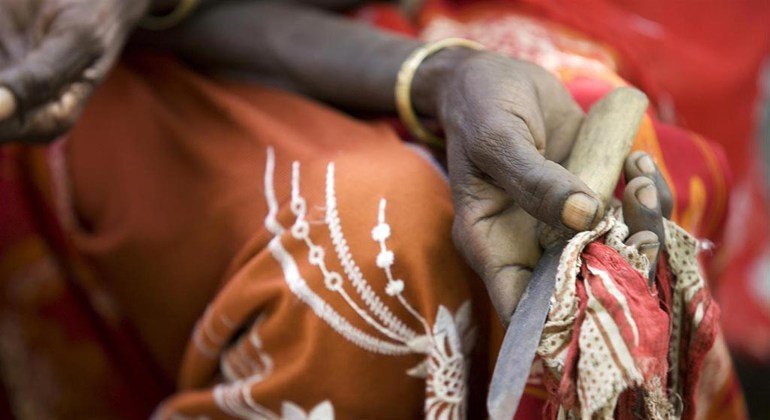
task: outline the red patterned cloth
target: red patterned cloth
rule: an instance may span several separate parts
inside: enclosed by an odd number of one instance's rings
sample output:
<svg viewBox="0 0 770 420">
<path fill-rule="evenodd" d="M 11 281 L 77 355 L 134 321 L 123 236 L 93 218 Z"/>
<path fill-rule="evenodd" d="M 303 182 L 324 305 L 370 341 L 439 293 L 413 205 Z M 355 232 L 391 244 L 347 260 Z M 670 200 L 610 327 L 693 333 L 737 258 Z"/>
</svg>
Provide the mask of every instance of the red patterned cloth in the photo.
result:
<svg viewBox="0 0 770 420">
<path fill-rule="evenodd" d="M 636 270 L 612 248 L 599 242 L 593 242 L 582 253 L 583 264 L 580 278 L 577 282 L 577 294 L 580 300 L 579 313 L 569 348 L 563 375 L 559 381 L 553 378 L 553 397 L 549 402 L 549 413 L 555 417 L 560 403 L 568 410 L 577 407 L 580 393 L 585 399 L 598 396 L 596 381 L 610 382 L 610 372 L 604 369 L 605 363 L 622 366 L 631 361 L 622 359 L 628 356 L 633 360 L 631 370 L 623 369 L 621 377 L 615 378 L 623 383 L 633 383 L 638 387 L 645 385 L 660 394 L 665 389 L 668 366 L 667 360 L 669 345 L 669 317 L 659 299 L 657 291 L 648 287 L 648 280 Z M 639 393 L 625 390 L 632 398 L 621 399 L 618 409 L 620 413 L 633 412 L 633 408 L 644 401 L 638 401 Z M 596 351 L 592 354 L 581 354 L 579 340 L 588 351 Z M 582 366 L 584 379 L 578 385 L 579 371 Z M 661 268 L 665 270 L 668 266 L 662 261 Z M 609 322 L 614 329 L 605 328 Z M 602 359 L 609 354 L 611 359 Z M 601 319 L 607 316 L 611 319 Z"/>
<path fill-rule="evenodd" d="M 637 416 L 656 419 L 681 417 L 689 419 L 712 408 L 713 388 L 726 382 L 725 372 L 705 364 L 708 358 L 716 358 L 729 367 L 729 358 L 714 345 L 721 341 L 718 325 L 718 310 L 699 271 L 697 256 L 701 247 L 697 240 L 674 223 L 666 220 L 665 253 L 658 266 L 659 274 L 653 284 L 649 283 L 650 262 L 634 248 L 624 244 L 628 230 L 619 211 L 608 216 L 592 231 L 579 233 L 567 243 L 559 261 L 554 294 L 538 352 L 544 366 L 543 382 L 549 394 L 545 409 L 551 418 L 557 418 L 562 411 L 572 418 L 621 418 Z"/>
</svg>

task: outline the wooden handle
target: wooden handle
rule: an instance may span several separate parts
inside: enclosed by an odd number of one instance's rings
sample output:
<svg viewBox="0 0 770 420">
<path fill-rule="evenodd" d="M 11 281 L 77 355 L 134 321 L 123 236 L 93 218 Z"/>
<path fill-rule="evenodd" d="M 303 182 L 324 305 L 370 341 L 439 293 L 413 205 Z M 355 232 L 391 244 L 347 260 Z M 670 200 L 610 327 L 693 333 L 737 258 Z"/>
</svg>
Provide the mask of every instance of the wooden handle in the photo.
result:
<svg viewBox="0 0 770 420">
<path fill-rule="evenodd" d="M 601 198 L 602 204 L 606 207 L 613 194 L 626 157 L 630 150 L 648 105 L 648 100 L 645 94 L 635 88 L 622 87 L 614 90 L 593 105 L 584 121 L 565 166 L 571 172 L 576 175 Z"/>
<path fill-rule="evenodd" d="M 639 90 L 627 87 L 622 87 L 614 90 L 593 105 L 589 111 L 582 125 L 565 166 L 572 173 L 576 175 L 599 196 L 602 204 L 601 208 L 605 210 L 613 194 L 626 157 L 630 151 L 634 139 L 637 133 L 648 104 L 647 97 Z M 540 224 L 539 242 L 543 248 L 550 248 L 567 239 L 566 232 L 544 224 Z"/>
</svg>

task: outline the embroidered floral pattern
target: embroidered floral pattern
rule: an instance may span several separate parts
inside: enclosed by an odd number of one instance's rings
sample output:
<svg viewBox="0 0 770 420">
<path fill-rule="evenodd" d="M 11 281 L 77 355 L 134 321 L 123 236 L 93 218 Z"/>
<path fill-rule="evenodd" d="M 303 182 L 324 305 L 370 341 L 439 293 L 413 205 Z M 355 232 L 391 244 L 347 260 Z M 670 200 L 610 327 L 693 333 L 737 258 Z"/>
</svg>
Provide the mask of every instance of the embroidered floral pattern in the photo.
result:
<svg viewBox="0 0 770 420">
<path fill-rule="evenodd" d="M 288 230 L 277 220 L 278 204 L 274 189 L 275 153 L 271 147 L 267 155 L 265 190 L 268 212 L 264 225 L 274 236 L 267 247 L 283 269 L 285 280 L 290 290 L 332 328 L 350 342 L 367 351 L 392 356 L 411 354 L 425 354 L 425 361 L 405 372 L 410 376 L 426 378 L 426 414 L 428 418 L 461 418 L 464 414 L 467 391 L 468 363 L 467 357 L 474 339 L 474 331 L 471 325 L 470 301 L 466 301 L 454 315 L 445 306 L 439 305 L 434 325 L 430 326 L 426 318 L 410 304 L 403 294 L 408 281 L 395 276 L 392 269 L 396 261 L 396 254 L 386 245 L 393 232 L 386 220 L 387 200 L 380 199 L 376 223 L 371 232 L 371 238 L 380 246 L 374 262 L 388 280 L 385 287 L 379 291 L 373 288 L 354 259 L 342 229 L 335 188 L 335 165 L 331 162 L 327 168 L 325 191 L 324 224 L 328 231 L 336 257 L 342 269 L 342 274 L 330 268 L 327 250 L 310 237 L 311 224 L 307 220 L 307 203 L 300 190 L 300 163 L 295 161 L 292 165 L 291 198 L 290 209 L 295 218 Z M 366 331 L 343 316 L 311 288 L 298 269 L 295 258 L 283 245 L 283 241 L 289 239 L 297 240 L 306 245 L 308 262 L 322 273 L 324 287 L 338 295 L 368 327 Z M 416 330 L 392 311 L 388 304 L 400 306 L 421 327 Z M 313 417 L 315 409 L 307 416 Z M 384 299 L 391 300 L 387 305 Z"/>
</svg>

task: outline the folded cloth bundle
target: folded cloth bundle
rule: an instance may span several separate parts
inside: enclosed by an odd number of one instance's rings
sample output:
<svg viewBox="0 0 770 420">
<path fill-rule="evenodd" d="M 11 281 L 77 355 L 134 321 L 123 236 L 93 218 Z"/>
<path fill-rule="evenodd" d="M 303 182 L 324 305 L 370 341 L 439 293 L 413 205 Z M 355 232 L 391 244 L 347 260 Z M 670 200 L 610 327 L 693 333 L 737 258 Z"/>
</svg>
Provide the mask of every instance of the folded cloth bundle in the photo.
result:
<svg viewBox="0 0 770 420">
<path fill-rule="evenodd" d="M 661 255 L 654 284 L 650 284 L 647 277 L 652 263 L 645 256 L 622 242 L 628 235 L 628 228 L 623 222 L 622 212 L 618 210 L 609 214 L 594 230 L 580 233 L 568 242 L 561 257 L 549 314 L 537 352 L 546 367 L 545 379 L 550 395 L 547 410 L 552 418 L 614 418 L 616 411 L 622 417 L 637 415 L 654 419 L 694 417 L 697 385 L 704 359 L 715 342 L 718 325 L 718 309 L 711 297 L 699 270 L 697 255 L 700 246 L 697 240 L 673 222 L 665 221 L 665 251 Z"/>
</svg>

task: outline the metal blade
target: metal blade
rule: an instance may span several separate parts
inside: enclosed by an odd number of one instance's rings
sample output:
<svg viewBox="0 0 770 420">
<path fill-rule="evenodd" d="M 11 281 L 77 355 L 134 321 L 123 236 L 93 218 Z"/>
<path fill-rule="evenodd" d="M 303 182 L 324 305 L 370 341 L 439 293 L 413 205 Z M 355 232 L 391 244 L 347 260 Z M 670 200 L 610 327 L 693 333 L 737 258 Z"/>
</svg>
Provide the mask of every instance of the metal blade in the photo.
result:
<svg viewBox="0 0 770 420">
<path fill-rule="evenodd" d="M 550 299 L 553 293 L 559 260 L 564 244 L 547 249 L 539 261 L 533 272 L 528 285 L 510 321 L 494 370 L 487 402 L 487 407 L 491 420 L 509 420 L 513 418 L 521 398 L 541 336 L 549 308 Z"/>
</svg>

